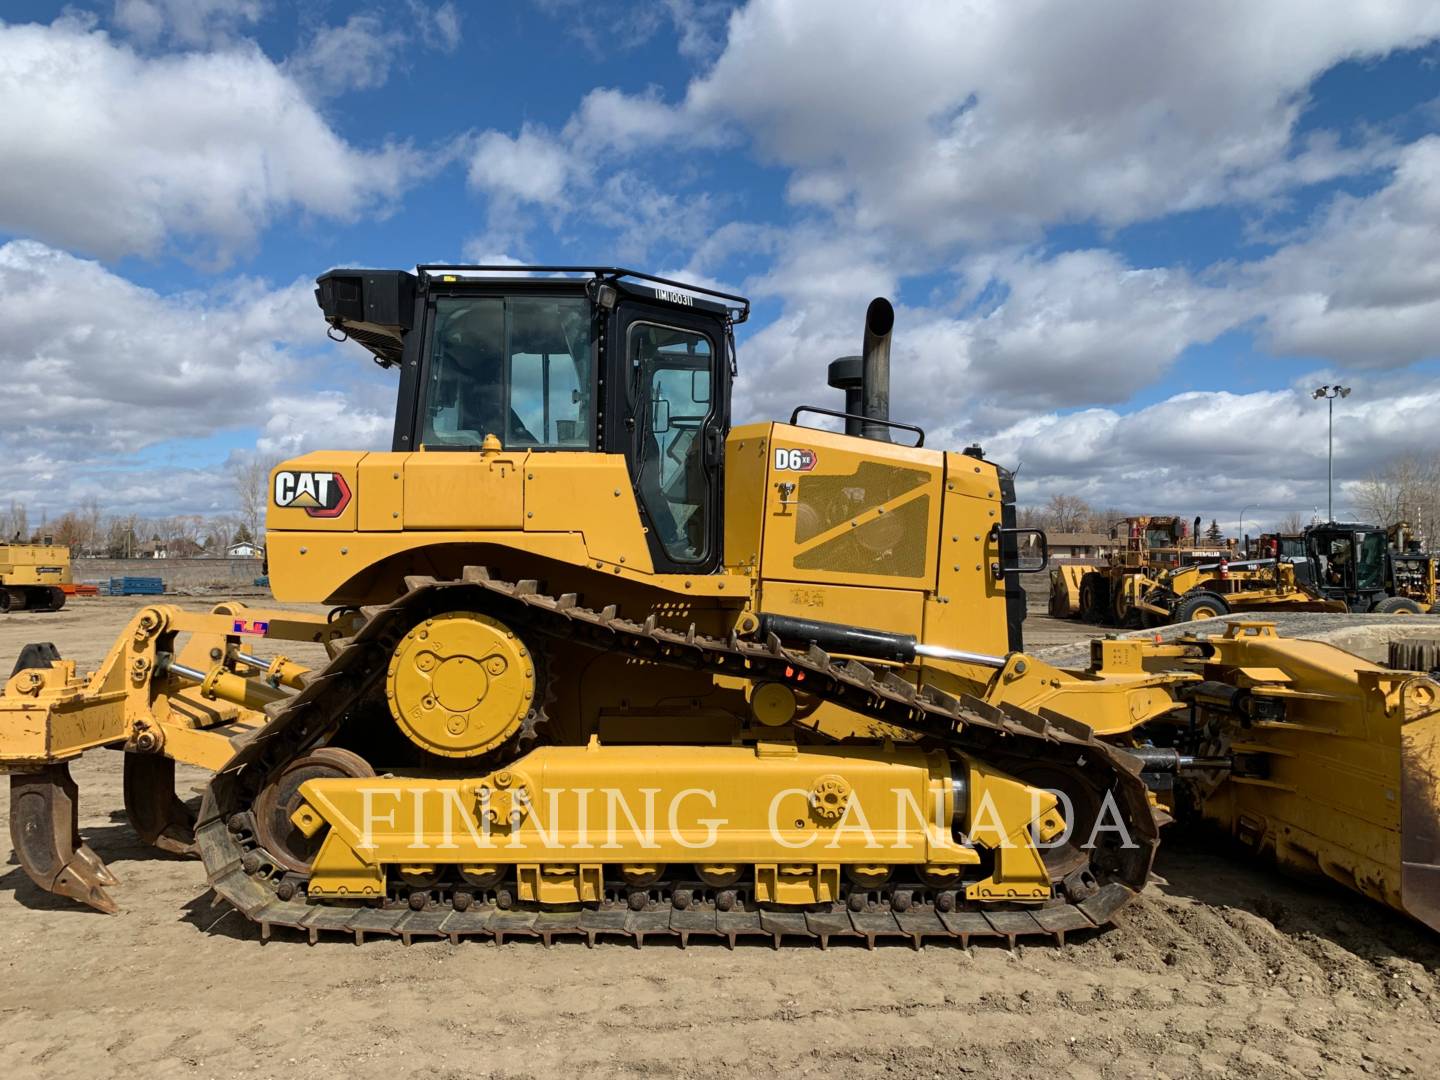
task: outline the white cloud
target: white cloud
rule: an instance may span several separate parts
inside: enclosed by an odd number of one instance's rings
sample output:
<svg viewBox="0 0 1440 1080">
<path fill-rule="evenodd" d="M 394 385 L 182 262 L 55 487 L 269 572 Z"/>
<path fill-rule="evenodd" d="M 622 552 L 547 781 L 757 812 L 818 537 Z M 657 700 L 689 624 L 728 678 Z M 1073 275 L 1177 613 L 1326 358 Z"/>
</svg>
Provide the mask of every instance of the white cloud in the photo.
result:
<svg viewBox="0 0 1440 1080">
<path fill-rule="evenodd" d="M 1251 314 L 1246 300 L 1227 289 L 1199 283 L 1179 269 L 1133 269 L 1111 251 L 1083 249 L 1045 259 L 1031 252 L 970 259 L 961 269 L 963 314 L 949 304 L 897 306 L 892 415 L 967 439 L 970 435 L 956 422 L 1012 418 L 1028 410 L 1082 404 L 1119 404 L 1163 377 L 1188 345 L 1209 340 Z M 749 336 L 741 350 L 741 416 L 779 415 L 811 387 L 824 361 L 860 351 L 863 311 L 871 296 L 897 294 L 898 276 L 877 244 L 870 250 L 850 236 L 804 236 L 765 276 L 746 282 L 747 289 L 786 297 L 785 311 L 779 319 Z M 954 290 L 939 290 L 939 299 L 954 295 Z"/>
<path fill-rule="evenodd" d="M 1366 197 L 1338 196 L 1303 237 L 1246 270 L 1242 277 L 1273 304 L 1265 312 L 1266 343 L 1277 353 L 1320 356 L 1358 368 L 1398 366 L 1440 353 L 1440 228 L 1440 137 L 1430 136 L 1403 149 L 1391 184 Z"/>
<path fill-rule="evenodd" d="M 724 41 L 723 28 L 734 5 L 728 0 L 663 0 L 659 3 L 638 4 L 624 0 L 536 0 L 536 6 L 552 18 L 567 35 L 580 42 L 595 59 L 603 61 L 651 47 L 654 37 L 668 24 L 677 37 L 677 49 L 681 55 L 694 60 L 711 60 L 721 49 Z"/>
<path fill-rule="evenodd" d="M 311 36 L 303 48 L 287 60 L 285 71 L 319 96 L 331 96 L 351 90 L 363 90 L 382 86 L 387 82 L 398 51 L 405 42 L 405 36 L 384 17 L 375 13 L 356 13 L 341 25 L 319 27 Z"/>
<path fill-rule="evenodd" d="M 1239 198 L 1262 198 L 1291 185 L 1374 167 L 1384 160 L 1384 144 L 1345 151 L 1322 139 L 1296 148 L 1291 137 L 1311 80 L 1341 59 L 1378 56 L 1440 35 L 1440 8 L 1422 1 L 1368 7 L 1287 0 L 1264 4 L 1144 5 L 1125 3 L 963 5 L 933 0 L 878 10 L 861 2 L 812 5 L 781 0 L 756 0 L 731 17 L 727 47 L 713 67 L 691 84 L 680 110 L 682 127 L 719 121 L 743 124 L 764 156 L 796 171 L 792 196 L 833 205 L 848 195 L 857 227 L 890 231 L 926 247 L 1025 234 L 1049 222 L 1083 219 L 1114 225 Z"/>
<path fill-rule="evenodd" d="M 254 46 L 241 44 L 225 51 L 146 57 L 71 19 L 50 25 L 0 26 L 0 160 L 0 229 L 106 257 L 157 253 L 176 238 L 220 259 L 249 244 L 278 215 L 297 210 L 320 217 L 347 220 L 395 198 L 420 173 L 420 158 L 402 146 L 362 151 L 343 140 L 315 110 L 297 84 Z"/>
<path fill-rule="evenodd" d="M 448 1 L 432 8 L 419 0 L 408 0 L 408 19 L 397 18 L 394 9 L 355 12 L 341 25 L 322 25 L 313 30 L 300 48 L 285 61 L 284 70 L 318 97 L 330 97 L 354 90 L 374 89 L 386 85 L 394 69 L 402 66 L 418 46 L 450 54 L 458 48 L 462 37 L 461 16 L 454 4 Z"/>
<path fill-rule="evenodd" d="M 227 427 L 257 417 L 273 388 L 289 374 L 277 345 L 316 334 L 313 300 L 304 281 L 274 293 L 243 281 L 212 299 L 196 296 L 162 297 L 99 266 L 32 241 L 13 241 L 0 248 L 0 322 L 8 328 L 2 345 L 7 373 L 9 420 L 56 437 L 104 437 L 130 450 L 169 438 L 207 434 L 219 420 Z"/>
<path fill-rule="evenodd" d="M 1311 398 L 1308 388 L 1331 377 L 1320 372 L 1288 389 L 1240 394 L 1221 391 L 1185 392 L 1127 414 L 1099 409 L 1031 416 L 981 438 L 988 457 L 1020 469 L 1020 501 L 1038 502 L 1057 490 L 1080 496 L 1095 505 L 1139 512 L 1198 514 L 1233 525 L 1242 507 L 1251 506 L 1247 521 L 1276 521 L 1290 511 L 1324 510 L 1326 502 L 1327 408 Z M 1440 378 L 1349 380 L 1357 392 L 1337 404 L 1335 416 L 1336 513 L 1346 513 L 1345 485 L 1368 476 L 1387 461 L 1410 453 L 1440 453 L 1440 429 L 1433 420 L 1440 407 Z"/>
<path fill-rule="evenodd" d="M 1373 131 L 1296 133 L 1311 81 L 1340 60 L 1378 57 L 1440 36 L 1440 9 L 1417 1 L 1373 9 L 1284 0 L 1262 6 L 1231 1 L 1209 8 L 1100 1 L 1080 12 L 1065 3 L 965 5 L 920 0 L 878 16 L 871 4 L 755 0 L 730 16 L 725 49 L 673 105 L 656 91 L 591 90 L 558 134 L 527 126 L 517 136 L 487 131 L 471 166 L 472 185 L 502 199 L 481 246 L 523 251 L 530 226 L 592 218 L 593 194 L 641 167 L 641 156 L 728 146 L 744 136 L 762 158 L 784 167 L 796 221 L 767 240 L 777 262 L 745 285 L 785 306 L 783 320 L 754 339 L 769 367 L 783 365 L 781 348 L 828 348 L 842 297 L 855 306 L 920 274 L 953 271 L 957 281 L 949 297 L 938 287 L 921 322 L 947 347 L 946 370 L 968 369 L 971 389 L 991 395 L 997 410 L 1054 403 L 1073 393 L 1081 403 L 1115 403 L 1159 378 L 1186 347 L 1256 319 L 1278 350 L 1354 362 L 1368 348 L 1372 363 L 1405 363 L 1430 349 L 1421 339 L 1434 314 L 1425 304 L 1348 306 L 1343 292 L 1367 213 L 1376 232 L 1402 209 L 1417 224 L 1432 212 L 1429 179 L 1437 169 Z M 1268 263 L 1214 268 L 1200 280 L 1180 270 L 1131 265 L 1102 250 L 1048 257 L 1028 248 L 1054 223 L 1085 221 L 1113 227 L 1201 207 L 1284 200 L 1298 187 L 1397 167 L 1390 205 L 1358 199 L 1305 231 L 1308 242 Z M 671 236 L 675 241 L 707 228 L 719 203 L 713 195 L 693 200 L 709 206 Z M 987 286 L 1002 298 L 980 313 L 957 318 L 953 310 Z M 720 247 L 701 235 L 691 265 L 713 270 Z M 1439 266 L 1418 227 L 1405 233 L 1413 251 Z M 616 225 L 626 250 L 643 250 L 636 229 Z M 732 221 L 730 233 L 767 226 Z"/>
<path fill-rule="evenodd" d="M 591 159 L 613 154 L 623 154 L 668 141 L 688 146 L 715 147 L 732 140 L 734 133 L 715 119 L 698 118 L 665 103 L 655 87 L 640 94 L 629 94 L 610 88 L 597 88 L 586 94 L 574 116 L 567 122 L 562 135 L 577 153 Z"/>
<path fill-rule="evenodd" d="M 410 7 L 412 15 L 419 24 L 422 42 L 429 48 L 452 54 L 459 46 L 463 37 L 462 16 L 453 0 L 448 0 L 432 8 L 416 0 L 411 0 Z"/>
<path fill-rule="evenodd" d="M 114 6 L 113 20 L 116 26 L 143 44 L 152 45 L 166 38 L 178 45 L 192 47 L 225 44 L 256 25 L 265 14 L 266 4 L 260 0 L 117 0 Z"/>
<path fill-rule="evenodd" d="M 1274 254 L 1246 263 L 1222 263 L 1196 275 L 1174 267 L 1132 267 L 1114 252 L 1098 249 L 1046 254 L 1033 249 L 1001 249 L 961 258 L 927 305 L 900 308 L 895 351 L 913 365 L 894 390 L 895 409 L 931 427 L 952 426 L 957 412 L 973 423 L 1008 423 L 1031 409 L 1120 404 L 1167 376 L 1186 349 L 1231 330 L 1253 329 L 1270 353 L 1327 360 L 1350 370 L 1402 367 L 1440 354 L 1440 229 L 1440 138 L 1430 136 L 1400 150 L 1392 180 L 1368 196 L 1338 195 Z M 905 249 L 888 247 L 872 234 L 806 226 L 770 240 L 778 255 L 770 269 L 744 283 L 754 294 L 783 299 L 782 317 L 751 336 L 741 354 L 742 371 L 761 367 L 764 378 L 741 392 L 750 415 L 771 415 L 806 384 L 806 364 L 791 358 L 825 358 L 858 350 L 860 314 L 870 295 L 897 295 Z M 963 404 L 929 390 L 935 386 L 963 386 Z"/>
<path fill-rule="evenodd" d="M 29 240 L 0 245 L 0 367 L 6 372 L 5 423 L 0 426 L 0 493 L 39 509 L 63 510 L 94 494 L 106 509 L 134 509 L 161 514 L 208 507 L 212 496 L 228 507 L 229 490 L 177 485 L 175 477 L 189 470 L 217 471 L 223 453 L 209 445 L 214 438 L 262 429 L 262 449 L 297 444 L 293 428 L 335 446 L 373 446 L 393 413 L 393 379 L 366 362 L 359 348 L 329 345 L 309 279 L 276 288 L 247 278 L 221 282 L 209 293 L 160 296 L 94 263 Z M 176 444 L 170 466 L 153 463 L 161 444 Z M 198 453 L 182 449 L 196 439 L 206 448 Z"/>
<path fill-rule="evenodd" d="M 262 429 L 256 445 L 262 454 L 286 457 L 321 449 L 378 450 L 390 448 L 394 412 L 383 413 L 377 408 L 360 405 L 348 394 L 338 391 L 321 391 L 303 395 L 282 396 L 271 401 L 268 407 L 270 414 Z"/>
<path fill-rule="evenodd" d="M 472 187 L 504 200 L 552 206 L 562 203 L 569 184 L 579 171 L 580 165 L 561 142 L 542 128 L 526 124 L 514 138 L 499 131 L 487 131 L 476 137 L 468 164 L 468 181 Z"/>
</svg>

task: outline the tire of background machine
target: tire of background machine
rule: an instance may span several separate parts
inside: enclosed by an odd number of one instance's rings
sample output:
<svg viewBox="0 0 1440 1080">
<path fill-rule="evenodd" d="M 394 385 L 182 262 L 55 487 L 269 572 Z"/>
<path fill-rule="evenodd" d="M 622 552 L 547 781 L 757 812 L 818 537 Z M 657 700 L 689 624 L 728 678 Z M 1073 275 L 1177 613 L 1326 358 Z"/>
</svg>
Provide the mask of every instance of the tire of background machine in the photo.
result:
<svg viewBox="0 0 1440 1080">
<path fill-rule="evenodd" d="M 1394 670 L 1431 672 L 1440 667 L 1440 640 L 1432 639 L 1403 639 L 1388 642 L 1387 666 Z"/>
<path fill-rule="evenodd" d="M 1093 623 L 1109 623 L 1109 583 L 1101 574 L 1092 572 L 1082 577 L 1080 589 L 1080 612 L 1082 620 Z"/>
<path fill-rule="evenodd" d="M 1222 617 L 1230 612 L 1229 606 L 1220 595 L 1205 591 L 1188 593 L 1178 601 L 1173 610 L 1171 622 L 1176 623 L 1187 622 L 1197 618 L 1211 618 Z M 1197 615 L 1197 612 L 1207 610 L 1213 613 L 1208 615 Z"/>
<path fill-rule="evenodd" d="M 11 596 L 9 590 L 0 586 L 0 613 L 8 613 L 11 607 Z"/>
<path fill-rule="evenodd" d="M 1372 611 L 1378 614 L 1398 614 L 1407 615 L 1424 614 L 1423 608 L 1415 601 L 1406 597 L 1393 596 L 1384 598 L 1376 603 Z"/>
</svg>

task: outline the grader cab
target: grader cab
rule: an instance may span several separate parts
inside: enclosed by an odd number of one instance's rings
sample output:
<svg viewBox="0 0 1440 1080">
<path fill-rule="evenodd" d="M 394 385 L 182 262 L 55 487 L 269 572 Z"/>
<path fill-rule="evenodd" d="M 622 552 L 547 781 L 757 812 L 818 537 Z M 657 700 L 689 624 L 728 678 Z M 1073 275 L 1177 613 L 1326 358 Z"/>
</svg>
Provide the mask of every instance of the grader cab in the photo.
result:
<svg viewBox="0 0 1440 1080">
<path fill-rule="evenodd" d="M 271 586 L 280 601 L 331 604 L 328 617 L 223 605 L 203 616 L 160 604 L 142 610 L 98 670 L 86 677 L 50 649 L 29 649 L 0 696 L 0 761 L 12 774 L 12 838 L 22 867 L 41 887 L 114 911 L 114 877 L 80 837 L 71 761 L 95 747 L 124 751 L 127 812 L 145 840 L 199 856 L 214 892 L 263 928 L 352 935 L 581 937 L 859 940 L 1055 936 L 1104 926 L 1147 882 L 1161 827 L 1173 813 L 1198 812 L 1286 864 L 1321 872 L 1440 928 L 1440 834 L 1433 769 L 1440 758 L 1440 687 L 1425 674 L 1385 671 L 1329 647 L 1281 640 L 1259 623 L 1176 643 L 1098 642 L 1086 671 L 1062 671 L 1022 652 L 1022 560 L 1028 531 L 1015 528 L 1012 477 L 975 447 L 960 454 L 924 447 L 924 432 L 888 417 L 891 305 L 869 305 L 861 358 L 830 367 L 846 406 L 800 405 L 787 421 L 730 426 L 734 325 L 749 313 L 744 298 L 610 268 L 423 267 L 416 273 L 338 270 L 321 277 L 316 296 L 333 333 L 350 336 L 399 375 L 392 451 L 308 453 L 273 471 L 267 551 Z M 197 813 L 173 793 L 174 760 L 214 770 Z M 283 655 L 289 642 L 324 647 L 316 667 Z"/>
</svg>

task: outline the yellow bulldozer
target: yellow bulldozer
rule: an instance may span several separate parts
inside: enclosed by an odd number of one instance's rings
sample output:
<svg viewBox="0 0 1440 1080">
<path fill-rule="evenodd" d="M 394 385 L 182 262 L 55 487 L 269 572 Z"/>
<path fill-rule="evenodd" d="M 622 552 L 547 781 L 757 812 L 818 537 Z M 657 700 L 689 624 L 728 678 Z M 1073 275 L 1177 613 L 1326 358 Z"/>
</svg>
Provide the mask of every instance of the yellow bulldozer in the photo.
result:
<svg viewBox="0 0 1440 1080">
<path fill-rule="evenodd" d="M 41 611 L 56 611 L 61 609 L 67 600 L 65 587 L 72 584 L 72 565 L 69 547 L 55 544 L 46 536 L 39 544 L 0 543 L 0 613 L 22 610 Z"/>
<path fill-rule="evenodd" d="M 327 615 L 221 604 L 205 615 L 158 603 L 141 609 L 100 666 L 87 676 L 47 645 L 27 646 L 0 698 L 0 762 L 11 775 L 11 835 L 21 867 L 41 888 L 113 912 L 115 877 L 81 837 L 70 762 L 92 748 L 123 750 L 126 811 L 145 841 L 201 858 L 210 887 L 261 931 L 419 938 L 723 939 L 905 941 L 1056 938 L 1105 926 L 1147 884 L 1162 825 L 1178 814 L 1201 816 L 1282 864 L 1326 875 L 1440 929 L 1440 683 L 1247 622 L 1172 643 L 1097 640 L 1087 669 L 1065 671 L 1022 652 L 1023 589 L 1021 549 L 1042 539 L 1015 527 L 1012 476 L 976 448 L 943 452 L 888 415 L 891 304 L 879 298 L 866 310 L 863 354 L 830 367 L 845 407 L 801 406 L 785 421 L 730 426 L 735 326 L 750 310 L 740 297 L 611 267 L 425 267 L 413 272 L 337 269 L 320 277 L 316 297 L 333 334 L 350 336 L 399 377 L 392 451 L 312 453 L 283 463 L 271 474 L 267 559 L 276 598 L 327 605 Z M 196 812 L 174 794 L 176 760 L 214 771 Z M 284 655 L 297 642 L 328 659 L 314 667 Z"/>
</svg>

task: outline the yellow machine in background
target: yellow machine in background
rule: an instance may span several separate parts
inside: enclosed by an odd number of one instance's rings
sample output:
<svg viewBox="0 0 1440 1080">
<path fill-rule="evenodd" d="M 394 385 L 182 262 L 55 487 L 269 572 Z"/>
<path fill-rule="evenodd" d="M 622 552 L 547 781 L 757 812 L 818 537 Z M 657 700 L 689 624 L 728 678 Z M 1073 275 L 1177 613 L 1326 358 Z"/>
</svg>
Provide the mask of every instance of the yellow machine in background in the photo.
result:
<svg viewBox="0 0 1440 1080">
<path fill-rule="evenodd" d="M 58 611 L 65 605 L 66 596 L 63 586 L 72 584 L 72 566 L 69 547 L 55 545 L 47 540 L 40 544 L 0 544 L 0 613 L 21 610 Z"/>
<path fill-rule="evenodd" d="M 1223 617 L 1233 612 L 1258 614 L 1281 611 L 1346 611 L 1345 601 L 1327 598 L 1299 577 L 1293 564 L 1283 559 L 1236 560 L 1233 542 L 1203 543 L 1193 537 L 1178 517 L 1128 517 L 1124 523 L 1126 539 L 1118 542 L 1103 566 L 1061 565 L 1052 568 L 1049 613 L 1056 618 L 1081 618 L 1098 625 L 1151 626 Z"/>
<path fill-rule="evenodd" d="M 44 888 L 113 911 L 109 870 L 79 839 L 70 760 L 98 746 L 125 750 L 127 810 L 141 835 L 172 850 L 197 850 L 214 890 L 255 923 L 318 935 L 674 937 L 943 938 L 1057 936 L 1105 925 L 1147 882 L 1160 827 L 1174 811 L 1205 815 L 1283 861 L 1323 872 L 1437 926 L 1436 685 L 1426 675 L 1377 670 L 1336 649 L 1282 641 L 1258 624 L 1175 644 L 1099 641 L 1087 671 L 1062 671 L 1022 652 L 1022 566 L 1011 476 L 980 453 L 927 449 L 920 431 L 888 419 L 890 304 L 869 306 L 862 360 L 831 365 L 846 408 L 801 407 L 785 422 L 730 427 L 731 325 L 749 312 L 744 299 L 606 267 L 551 277 L 492 277 L 470 268 L 427 267 L 419 272 L 335 271 L 319 280 L 325 318 L 400 373 L 392 451 L 311 453 L 273 472 L 267 553 L 276 597 L 335 606 L 327 619 L 223 605 L 203 616 L 160 605 L 142 611 L 95 674 L 32 646 L 0 696 L 0 761 L 12 775 L 12 836 L 22 868 Z M 172 792 L 174 759 L 216 770 L 195 820 Z M 329 662 L 313 670 L 282 654 L 292 641 L 323 644 Z M 1341 739 L 1354 771 L 1334 770 L 1319 731 Z"/>
</svg>

